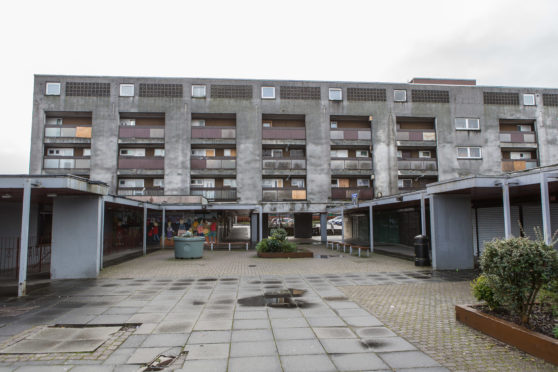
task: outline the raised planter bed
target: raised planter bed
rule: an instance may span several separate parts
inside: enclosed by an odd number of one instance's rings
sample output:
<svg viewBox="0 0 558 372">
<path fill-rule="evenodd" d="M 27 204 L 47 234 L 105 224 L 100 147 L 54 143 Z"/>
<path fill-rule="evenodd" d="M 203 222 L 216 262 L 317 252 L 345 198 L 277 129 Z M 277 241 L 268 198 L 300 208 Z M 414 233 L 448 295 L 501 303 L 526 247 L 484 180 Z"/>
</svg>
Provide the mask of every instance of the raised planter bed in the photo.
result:
<svg viewBox="0 0 558 372">
<path fill-rule="evenodd" d="M 545 360 L 553 364 L 558 365 L 558 340 L 528 329 L 513 323 L 482 312 L 468 305 L 455 305 L 456 320 L 499 340 L 530 354 Z"/>
<path fill-rule="evenodd" d="M 301 250 L 300 251 L 294 252 L 259 252 L 258 251 L 257 256 L 261 258 L 313 258 L 313 252 L 309 251 Z"/>
</svg>

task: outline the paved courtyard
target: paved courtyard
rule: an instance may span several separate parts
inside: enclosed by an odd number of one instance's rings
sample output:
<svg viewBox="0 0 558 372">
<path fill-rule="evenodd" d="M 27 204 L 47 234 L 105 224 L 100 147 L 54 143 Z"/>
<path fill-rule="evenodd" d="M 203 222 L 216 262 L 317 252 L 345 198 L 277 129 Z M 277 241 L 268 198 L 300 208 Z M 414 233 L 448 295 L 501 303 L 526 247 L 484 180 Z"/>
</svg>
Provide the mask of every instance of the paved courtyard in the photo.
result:
<svg viewBox="0 0 558 372">
<path fill-rule="evenodd" d="M 0 371 L 137 371 L 150 370 L 181 371 L 373 371 L 522 370 L 557 370 L 556 368 L 453 322 L 452 304 L 472 301 L 467 287 L 471 272 L 436 273 L 414 266 L 412 262 L 375 254 L 365 258 L 351 257 L 316 246 L 311 246 L 319 258 L 290 260 L 267 260 L 255 258 L 253 251 L 226 251 L 204 252 L 204 260 L 174 261 L 171 251 L 160 251 L 104 270 L 98 280 L 57 281 L 21 300 L 4 301 L 0 310 Z M 89 334 L 79 346 L 59 337 L 77 340 L 84 333 Z M 20 342 L 27 342 L 29 353 L 17 353 Z M 102 336 L 106 341 L 92 351 L 80 351 L 80 347 L 94 348 Z"/>
</svg>

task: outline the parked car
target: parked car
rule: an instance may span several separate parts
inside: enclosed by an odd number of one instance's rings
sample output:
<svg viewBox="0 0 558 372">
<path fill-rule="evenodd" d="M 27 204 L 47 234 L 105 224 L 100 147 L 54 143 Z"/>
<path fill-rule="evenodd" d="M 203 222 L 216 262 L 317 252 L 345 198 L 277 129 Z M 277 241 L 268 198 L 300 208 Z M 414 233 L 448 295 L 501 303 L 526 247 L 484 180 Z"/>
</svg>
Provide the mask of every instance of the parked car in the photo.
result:
<svg viewBox="0 0 558 372">
<path fill-rule="evenodd" d="M 276 217 L 278 218 L 273 218 L 270 224 L 271 227 L 293 227 L 294 225 L 294 220 L 293 218 L 285 217 Z"/>
</svg>

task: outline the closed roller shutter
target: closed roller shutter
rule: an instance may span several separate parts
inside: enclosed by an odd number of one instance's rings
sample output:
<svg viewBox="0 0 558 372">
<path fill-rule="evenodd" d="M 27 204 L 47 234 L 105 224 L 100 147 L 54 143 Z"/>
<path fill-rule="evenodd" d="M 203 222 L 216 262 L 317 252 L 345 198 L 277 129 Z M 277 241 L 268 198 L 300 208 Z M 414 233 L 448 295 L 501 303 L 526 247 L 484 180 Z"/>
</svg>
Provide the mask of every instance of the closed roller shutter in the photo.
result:
<svg viewBox="0 0 558 372">
<path fill-rule="evenodd" d="M 488 242 L 495 238 L 504 238 L 505 234 L 504 227 L 503 207 L 493 207 L 491 208 L 477 208 L 478 218 L 478 225 L 474 231 L 478 233 L 478 239 L 480 246 L 480 254 L 484 250 L 484 242 Z M 515 206 L 511 206 L 511 219 L 512 235 L 516 236 L 520 236 L 519 221 L 519 207 Z M 476 253 L 476 236 L 474 236 L 475 251 Z M 473 220 L 473 227 L 475 224 Z"/>
<path fill-rule="evenodd" d="M 527 237 L 531 239 L 536 239 L 535 228 L 539 229 L 542 233 L 542 215 L 541 206 L 537 204 L 530 204 L 528 205 L 523 205 L 523 226 L 524 232 Z"/>
<path fill-rule="evenodd" d="M 558 229 L 558 203 L 552 203 L 550 204 L 551 224 L 551 229 L 553 235 Z"/>
</svg>

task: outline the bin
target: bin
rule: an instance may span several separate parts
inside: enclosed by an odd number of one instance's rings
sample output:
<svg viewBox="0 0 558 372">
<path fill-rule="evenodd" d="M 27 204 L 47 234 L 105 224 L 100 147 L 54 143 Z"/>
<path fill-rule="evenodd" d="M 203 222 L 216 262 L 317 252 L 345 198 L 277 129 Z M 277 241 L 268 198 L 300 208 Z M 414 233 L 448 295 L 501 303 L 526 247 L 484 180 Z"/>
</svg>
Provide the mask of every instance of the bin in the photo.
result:
<svg viewBox="0 0 558 372">
<path fill-rule="evenodd" d="M 428 237 L 424 235 L 418 235 L 414 237 L 415 259 L 415 266 L 430 266 Z"/>
<path fill-rule="evenodd" d="M 180 259 L 185 259 L 202 258 L 205 239 L 204 237 L 174 237 L 174 244 L 175 258 Z"/>
</svg>

